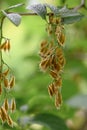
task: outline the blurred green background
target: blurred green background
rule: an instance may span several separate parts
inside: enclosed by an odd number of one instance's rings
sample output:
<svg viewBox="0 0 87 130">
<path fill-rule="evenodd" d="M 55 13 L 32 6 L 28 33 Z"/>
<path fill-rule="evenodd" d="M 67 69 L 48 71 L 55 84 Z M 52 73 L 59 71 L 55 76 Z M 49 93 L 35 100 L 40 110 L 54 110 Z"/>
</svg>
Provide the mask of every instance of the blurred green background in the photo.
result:
<svg viewBox="0 0 87 130">
<path fill-rule="evenodd" d="M 5 19 L 3 29 L 3 35 L 11 40 L 11 51 L 8 53 L 3 53 L 3 58 L 6 63 L 10 66 L 13 71 L 16 78 L 16 83 L 13 94 L 16 100 L 17 105 L 17 109 L 13 116 L 14 120 L 18 122 L 19 122 L 20 126 L 21 127 L 16 129 L 33 130 L 37 130 L 35 129 L 42 130 L 48 130 L 48 128 L 46 127 L 30 125 L 27 123 L 26 118 L 32 115 L 34 115 L 40 113 L 49 113 L 57 116 L 63 119 L 71 130 L 87 130 L 87 125 L 86 123 L 85 128 L 82 127 L 87 119 L 85 115 L 86 113 L 87 115 L 87 18 L 84 18 L 80 21 L 71 25 L 65 25 L 66 37 L 66 41 L 64 49 L 64 51 L 66 59 L 66 64 L 64 69 L 63 78 L 63 85 L 62 90 L 63 100 L 63 104 L 60 110 L 57 110 L 54 105 L 54 100 L 50 98 L 47 90 L 47 86 L 48 86 L 51 80 L 51 79 L 48 74 L 42 73 L 39 68 L 40 57 L 39 56 L 39 50 L 41 41 L 47 36 L 45 29 L 46 22 L 43 20 L 38 16 L 23 16 L 22 19 L 21 23 L 19 27 L 15 27 L 8 19 Z M 67 0 L 40 0 L 41 3 L 49 3 L 55 5 L 60 5 L 62 6 L 66 4 L 69 7 L 74 7 L 80 4 L 80 0 L 71 0 L 73 1 Z M 22 0 L 0 0 L 0 7 L 1 9 L 5 9 L 12 5 L 20 3 L 26 3 L 26 6 L 29 2 L 30 1 Z M 28 12 L 26 11 L 24 6 L 13 10 L 11 11 L 20 12 Z M 78 10 L 87 16 L 87 10 L 83 9 Z M 5 129 L 7 130 L 12 128 L 6 127 L 5 126 L 1 129 Z M 64 130 L 62 129 L 57 129 L 60 130 Z M 82 118 L 79 117 L 84 117 Z"/>
</svg>

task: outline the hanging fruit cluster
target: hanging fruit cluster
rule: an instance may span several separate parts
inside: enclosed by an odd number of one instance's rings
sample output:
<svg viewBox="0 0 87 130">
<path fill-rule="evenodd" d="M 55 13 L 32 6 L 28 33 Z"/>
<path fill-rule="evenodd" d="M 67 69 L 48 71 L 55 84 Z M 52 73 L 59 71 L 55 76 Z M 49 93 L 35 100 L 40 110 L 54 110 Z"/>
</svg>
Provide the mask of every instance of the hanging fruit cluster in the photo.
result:
<svg viewBox="0 0 87 130">
<path fill-rule="evenodd" d="M 52 78 L 52 82 L 48 87 L 48 91 L 51 97 L 55 96 L 55 104 L 56 108 L 60 108 L 60 107 L 62 103 L 62 96 L 61 92 L 62 84 L 62 79 L 61 74 L 62 74 L 65 63 L 65 58 L 63 53 L 63 49 L 65 41 L 64 26 L 62 25 L 61 18 L 56 17 L 52 14 L 50 14 L 49 17 L 47 26 L 46 30 L 48 34 L 48 39 L 41 42 L 40 49 L 40 53 L 41 61 L 39 67 L 40 65 L 40 68 L 43 72 L 47 72 Z"/>
<path fill-rule="evenodd" d="M 0 66 L 0 101 L 1 99 L 0 104 L 0 118 L 2 122 L 3 123 L 7 122 L 9 126 L 13 127 L 13 121 L 10 116 L 10 113 L 15 112 L 13 111 L 17 108 L 16 107 L 15 99 L 9 99 L 9 95 L 11 94 L 9 94 L 13 88 L 15 84 L 15 77 L 13 76 L 9 67 L 3 60 L 2 54 L 4 50 L 4 52 L 9 51 L 10 51 L 10 40 L 6 38 L 4 38 L 4 43 L 3 41 L 0 45 L 0 53 L 1 57 Z"/>
</svg>

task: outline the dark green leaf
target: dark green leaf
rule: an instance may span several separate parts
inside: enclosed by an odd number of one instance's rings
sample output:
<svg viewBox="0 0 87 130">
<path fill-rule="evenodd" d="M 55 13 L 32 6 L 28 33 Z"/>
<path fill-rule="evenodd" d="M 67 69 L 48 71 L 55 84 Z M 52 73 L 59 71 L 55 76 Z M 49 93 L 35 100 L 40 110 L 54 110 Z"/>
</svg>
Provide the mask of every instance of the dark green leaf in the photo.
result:
<svg viewBox="0 0 87 130">
<path fill-rule="evenodd" d="M 70 99 L 66 102 L 69 106 L 76 108 L 86 108 L 87 110 L 87 102 L 86 104 L 87 100 L 87 95 L 79 94 L 75 96 Z"/>
<path fill-rule="evenodd" d="M 40 114 L 39 114 L 35 116 L 32 120 L 32 123 L 42 124 L 42 125 L 46 126 L 52 130 L 68 130 L 68 129 L 65 124 L 63 119 L 62 119 L 59 117 L 52 114 L 44 113 Z"/>
<path fill-rule="evenodd" d="M 44 5 L 40 4 L 36 4 L 34 5 L 30 5 L 26 8 L 29 10 L 31 10 L 35 13 L 39 15 L 44 19 L 46 19 L 47 9 L 46 11 L 46 6 L 43 4 Z"/>
<path fill-rule="evenodd" d="M 5 16 L 15 25 L 18 26 L 21 22 L 21 16 L 20 15 L 16 13 L 12 13 L 8 14 L 4 11 L 2 11 Z"/>
</svg>

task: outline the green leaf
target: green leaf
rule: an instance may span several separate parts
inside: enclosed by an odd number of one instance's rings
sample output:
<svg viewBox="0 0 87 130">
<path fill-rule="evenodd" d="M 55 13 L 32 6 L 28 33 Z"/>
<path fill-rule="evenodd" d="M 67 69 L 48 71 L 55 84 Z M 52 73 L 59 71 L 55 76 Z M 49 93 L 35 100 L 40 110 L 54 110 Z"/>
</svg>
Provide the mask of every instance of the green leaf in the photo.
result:
<svg viewBox="0 0 87 130">
<path fill-rule="evenodd" d="M 56 15 L 61 17 L 62 18 L 62 22 L 65 24 L 70 24 L 78 21 L 82 19 L 80 18 L 83 18 L 83 15 L 78 12 L 74 11 L 73 9 L 69 9 L 65 6 L 63 7 L 62 8 L 57 11 L 59 12 L 56 12 Z"/>
<path fill-rule="evenodd" d="M 58 16 L 62 18 L 62 23 L 65 24 L 70 24 L 78 21 L 81 20 L 82 17 L 83 19 L 83 15 L 78 12 L 75 11 L 71 9 L 68 9 L 67 6 L 61 7 L 57 7 L 52 5 L 46 4 L 47 7 L 50 8 L 51 12 L 52 10 L 52 14 L 53 12 L 55 16 Z"/>
<path fill-rule="evenodd" d="M 34 118 L 30 121 L 33 123 L 35 123 L 43 125 L 48 127 L 49 128 L 51 129 L 49 130 L 68 130 L 68 129 L 65 124 L 63 119 L 62 119 L 59 117 L 52 114 L 44 113 L 40 114 L 39 114 L 33 117 Z"/>
<path fill-rule="evenodd" d="M 4 11 L 2 11 L 5 16 L 15 25 L 18 26 L 21 22 L 21 16 L 19 14 L 15 13 L 10 13 L 8 14 Z"/>
<path fill-rule="evenodd" d="M 40 4 L 33 4 L 35 5 L 30 5 L 26 7 L 28 8 L 26 9 L 31 10 L 35 13 L 41 16 L 43 20 L 44 18 L 46 21 L 47 9 L 46 11 L 46 6 L 43 4 L 44 5 Z"/>
<path fill-rule="evenodd" d="M 87 109 L 87 102 L 86 104 L 87 100 L 87 95 L 79 94 L 75 96 L 70 99 L 66 102 L 69 106 L 76 108 L 83 108 Z"/>
<path fill-rule="evenodd" d="M 70 12 L 63 13 L 65 14 L 61 14 L 62 22 L 65 24 L 71 24 L 80 20 L 85 16 L 77 12 L 68 11 Z"/>
<path fill-rule="evenodd" d="M 49 4 L 45 4 L 47 8 L 48 7 L 52 12 L 53 13 L 55 14 L 53 15 L 57 15 L 59 12 L 60 7 L 57 7 Z"/>
</svg>

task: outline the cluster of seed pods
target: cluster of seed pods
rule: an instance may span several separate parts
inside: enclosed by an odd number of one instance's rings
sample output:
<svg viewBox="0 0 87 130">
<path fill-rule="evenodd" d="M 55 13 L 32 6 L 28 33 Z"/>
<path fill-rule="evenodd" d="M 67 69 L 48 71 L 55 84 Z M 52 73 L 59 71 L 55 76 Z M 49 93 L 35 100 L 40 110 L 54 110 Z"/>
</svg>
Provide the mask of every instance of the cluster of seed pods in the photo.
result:
<svg viewBox="0 0 87 130">
<path fill-rule="evenodd" d="M 65 63 L 65 58 L 63 52 L 63 48 L 65 41 L 64 26 L 63 26 L 60 18 L 56 17 L 53 15 L 49 15 L 49 19 L 46 30 L 48 34 L 48 39 L 45 40 L 41 42 L 40 49 L 40 53 L 41 61 L 39 65 L 41 70 L 44 72 L 46 72 L 52 77 L 52 81 L 50 85 L 48 87 L 48 91 L 51 97 L 55 96 L 55 104 L 56 108 L 60 108 L 60 107 L 62 103 L 62 96 L 61 92 L 62 84 L 62 77 L 61 77 Z"/>
<path fill-rule="evenodd" d="M 0 118 L 2 122 L 3 123 L 7 122 L 8 125 L 12 127 L 13 127 L 14 122 L 13 121 L 10 115 L 10 113 L 13 113 L 16 108 L 15 98 L 14 100 L 14 98 L 10 99 L 9 98 L 9 94 L 13 88 L 15 84 L 15 77 L 13 76 L 9 67 L 3 60 L 3 57 L 1 57 L 1 61 L 0 72 L 0 101 L 1 99 L 0 106 Z M 6 51 L 10 51 L 10 40 L 5 38 L 4 41 L 0 46 L 0 51 L 2 55 L 3 51 L 6 52 Z"/>
</svg>

